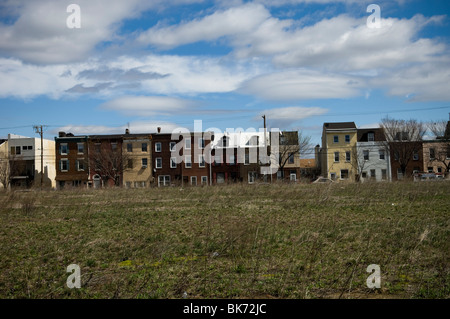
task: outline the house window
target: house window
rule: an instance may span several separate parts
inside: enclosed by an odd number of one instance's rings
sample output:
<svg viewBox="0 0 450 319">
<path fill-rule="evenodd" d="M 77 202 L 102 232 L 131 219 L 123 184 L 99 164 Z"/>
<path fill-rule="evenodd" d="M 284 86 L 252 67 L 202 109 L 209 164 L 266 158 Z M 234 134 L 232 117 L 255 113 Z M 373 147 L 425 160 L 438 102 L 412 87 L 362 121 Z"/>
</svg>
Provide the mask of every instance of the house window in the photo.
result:
<svg viewBox="0 0 450 319">
<path fill-rule="evenodd" d="M 367 172 L 363 171 L 365 172 L 362 172 L 362 175 L 361 175 L 363 179 L 367 178 Z"/>
<path fill-rule="evenodd" d="M 176 158 L 177 157 L 171 157 L 170 160 L 170 168 L 175 168 L 177 167 Z"/>
<path fill-rule="evenodd" d="M 249 172 L 248 175 L 248 183 L 250 183 L 250 184 L 255 182 L 257 178 L 257 172 L 251 171 L 253 172 Z"/>
<path fill-rule="evenodd" d="M 185 166 L 186 168 L 190 168 L 192 167 L 191 156 L 192 155 L 186 155 L 185 158 Z"/>
<path fill-rule="evenodd" d="M 350 135 L 345 135 L 345 141 L 346 143 L 350 143 Z"/>
<path fill-rule="evenodd" d="M 364 150 L 363 153 L 364 160 L 367 161 L 369 160 L 369 151 L 368 150 Z"/>
<path fill-rule="evenodd" d="M 164 186 L 170 186 L 170 175 L 160 175 L 162 176 L 158 176 L 158 185 L 159 187 Z"/>
<path fill-rule="evenodd" d="M 429 150 L 430 154 L 430 160 L 434 160 L 435 158 L 435 150 L 434 148 L 430 148 Z"/>
<path fill-rule="evenodd" d="M 382 175 L 382 180 L 387 180 L 387 170 L 386 169 L 382 169 L 381 171 Z"/>
<path fill-rule="evenodd" d="M 117 143 L 111 143 L 111 148 L 114 153 L 117 149 Z"/>
<path fill-rule="evenodd" d="M 208 183 L 208 177 L 206 176 L 201 176 L 201 184 L 203 185 L 207 185 Z"/>
<path fill-rule="evenodd" d="M 292 173 L 291 171 L 290 176 L 290 181 L 296 181 L 296 173 Z"/>
<path fill-rule="evenodd" d="M 84 159 L 81 159 L 77 160 L 76 164 L 77 166 L 77 171 L 83 171 L 85 170 Z"/>
<path fill-rule="evenodd" d="M 247 151 L 245 154 L 244 165 L 249 165 L 250 163 L 250 155 Z"/>
<path fill-rule="evenodd" d="M 101 151 L 101 143 L 96 143 L 95 146 L 95 151 L 98 153 L 102 152 Z"/>
<path fill-rule="evenodd" d="M 413 155 L 413 159 L 414 161 L 418 161 L 419 159 L 419 155 L 416 151 Z"/>
<path fill-rule="evenodd" d="M 442 168 L 440 167 L 438 167 L 437 170 L 438 173 L 442 173 Z"/>
<path fill-rule="evenodd" d="M 185 141 L 185 149 L 191 149 L 191 138 L 186 138 Z"/>
<path fill-rule="evenodd" d="M 414 167 L 413 169 L 413 173 L 419 173 L 420 171 L 420 167 Z"/>
<path fill-rule="evenodd" d="M 69 160 L 67 159 L 62 159 L 60 162 L 60 170 L 63 172 L 67 172 L 69 169 Z"/>
<path fill-rule="evenodd" d="M 148 147 L 147 143 L 142 143 L 141 147 L 142 151 L 143 152 L 147 152 L 148 151 Z"/>
<path fill-rule="evenodd" d="M 383 150 L 379 150 L 379 159 L 381 160 L 385 160 L 385 151 Z"/>
<path fill-rule="evenodd" d="M 133 150 L 132 143 L 128 143 L 127 146 L 127 152 L 133 152 Z"/>
<path fill-rule="evenodd" d="M 33 147 L 31 146 L 22 146 L 22 150 L 32 150 Z"/>
<path fill-rule="evenodd" d="M 133 159 L 128 159 L 127 164 L 127 168 L 132 169 L 133 167 Z"/>
<path fill-rule="evenodd" d="M 289 164 L 294 164 L 294 153 L 289 153 L 289 161 L 288 159 Z"/>
<path fill-rule="evenodd" d="M 428 167 L 428 173 L 433 173 L 433 167 Z"/>
<path fill-rule="evenodd" d="M 376 170 L 375 169 L 371 169 L 370 171 L 370 175 L 372 179 L 375 179 L 376 177 Z"/>
<path fill-rule="evenodd" d="M 235 165 L 235 156 L 234 155 L 230 155 L 229 160 L 229 164 L 231 165 Z"/>
<path fill-rule="evenodd" d="M 334 160 L 335 162 L 339 162 L 339 152 L 335 152 L 334 155 Z"/>
<path fill-rule="evenodd" d="M 338 135 L 334 135 L 333 138 L 333 142 L 335 143 L 339 143 L 339 136 Z"/>
<path fill-rule="evenodd" d="M 199 138 L 198 141 L 198 148 L 200 149 L 204 149 L 205 145 L 205 140 L 203 138 Z"/>
<path fill-rule="evenodd" d="M 159 169 L 162 168 L 162 158 L 160 157 L 158 158 L 156 158 L 155 161 L 155 168 Z"/>
<path fill-rule="evenodd" d="M 332 180 L 336 180 L 336 173 L 330 173 L 330 179 Z"/>
<path fill-rule="evenodd" d="M 19 146 L 13 147 L 15 146 L 11 147 L 11 155 L 21 155 L 21 147 Z"/>
<path fill-rule="evenodd" d="M 351 160 L 351 152 L 350 151 L 346 151 L 346 162 L 350 162 Z"/>
<path fill-rule="evenodd" d="M 77 143 L 77 150 L 78 154 L 84 154 L 84 143 Z"/>
<path fill-rule="evenodd" d="M 66 143 L 61 143 L 60 146 L 60 154 L 63 155 L 67 155 L 68 153 L 68 144 Z M 20 149 L 19 147 L 19 153 L 17 154 L 20 154 Z"/>
<path fill-rule="evenodd" d="M 368 141 L 370 142 L 374 141 L 374 133 L 368 133 Z"/>
<path fill-rule="evenodd" d="M 197 184 L 197 177 L 195 176 L 191 176 L 191 185 L 196 186 Z"/>
<path fill-rule="evenodd" d="M 162 146 L 160 142 L 156 142 L 158 143 L 155 143 L 155 152 L 161 152 L 162 148 Z"/>
<path fill-rule="evenodd" d="M 146 158 L 142 158 L 142 168 L 147 168 L 148 163 L 148 159 Z"/>
<path fill-rule="evenodd" d="M 170 144 L 170 151 L 173 152 L 171 151 L 176 151 L 176 142 L 170 142 L 169 146 Z"/>
<path fill-rule="evenodd" d="M 340 178 L 343 179 L 348 179 L 349 175 L 348 169 L 343 169 L 342 171 L 341 169 L 341 174 Z"/>
<path fill-rule="evenodd" d="M 126 184 L 126 188 L 131 188 L 131 184 L 132 186 L 131 182 L 127 181 Z"/>
<path fill-rule="evenodd" d="M 199 160 L 199 167 L 203 168 L 204 166 L 205 168 L 205 163 L 204 156 L 202 155 L 200 155 L 198 156 Z"/>
</svg>

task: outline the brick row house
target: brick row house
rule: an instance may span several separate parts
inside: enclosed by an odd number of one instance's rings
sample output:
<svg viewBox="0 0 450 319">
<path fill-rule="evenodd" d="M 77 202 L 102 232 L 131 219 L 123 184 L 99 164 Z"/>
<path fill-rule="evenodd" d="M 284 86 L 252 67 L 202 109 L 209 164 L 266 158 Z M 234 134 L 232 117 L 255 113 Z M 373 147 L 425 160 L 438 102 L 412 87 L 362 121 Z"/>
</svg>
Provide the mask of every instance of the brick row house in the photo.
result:
<svg viewBox="0 0 450 319">
<path fill-rule="evenodd" d="M 321 168 L 321 175 L 335 181 L 385 181 L 409 179 L 419 177 L 426 173 L 431 173 L 443 177 L 450 172 L 450 122 L 449 120 L 445 135 L 436 139 L 426 140 L 409 136 L 409 132 L 394 132 L 392 140 L 387 140 L 385 132 L 382 128 L 367 128 L 361 129 L 357 128 L 354 122 L 323 123 L 322 147 L 316 145 L 316 161 Z"/>
<path fill-rule="evenodd" d="M 149 134 L 131 134 L 127 129 L 125 134 L 107 135 L 87 135 L 75 136 L 70 133 L 60 132 L 59 136 L 55 138 L 57 169 L 56 179 L 58 188 L 71 187 L 92 187 L 123 186 L 129 188 L 136 188 L 154 186 L 162 187 L 179 185 L 188 186 L 223 184 L 239 182 L 251 183 L 260 182 L 267 182 L 279 179 L 295 181 L 300 177 L 299 162 L 299 154 L 291 153 L 280 169 L 273 169 L 279 163 L 272 163 L 268 151 L 268 140 L 264 132 L 247 132 L 225 133 L 197 132 L 161 133 L 158 127 L 158 132 Z M 285 136 L 290 134 L 297 135 L 299 132 L 285 132 Z M 290 145 L 286 144 L 280 146 L 280 151 Z M 273 170 L 273 174 L 270 169 L 263 170 L 264 165 Z"/>
</svg>

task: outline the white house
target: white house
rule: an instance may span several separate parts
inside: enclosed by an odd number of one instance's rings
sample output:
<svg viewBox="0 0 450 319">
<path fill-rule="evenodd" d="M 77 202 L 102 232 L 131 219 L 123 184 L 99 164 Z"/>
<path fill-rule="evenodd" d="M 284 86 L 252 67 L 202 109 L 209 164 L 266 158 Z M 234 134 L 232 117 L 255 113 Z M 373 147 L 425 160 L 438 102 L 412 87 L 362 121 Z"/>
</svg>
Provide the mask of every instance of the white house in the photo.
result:
<svg viewBox="0 0 450 319">
<path fill-rule="evenodd" d="M 55 156 L 55 141 L 44 139 L 42 141 L 43 151 L 41 155 L 41 139 L 37 138 L 22 136 L 9 133 L 8 138 L 9 159 L 11 160 L 10 173 L 12 178 L 11 182 L 12 186 L 21 187 L 40 186 L 42 177 L 42 185 L 46 187 L 50 187 L 54 188 L 56 185 L 55 179 L 56 175 Z M 43 174 L 41 174 L 41 156 L 43 159 Z"/>
<path fill-rule="evenodd" d="M 357 158 L 358 172 L 362 182 L 370 180 L 375 181 L 391 181 L 391 174 L 390 153 L 386 143 L 383 132 L 381 128 L 365 128 L 363 129 L 357 129 L 357 136 L 356 153 Z"/>
</svg>

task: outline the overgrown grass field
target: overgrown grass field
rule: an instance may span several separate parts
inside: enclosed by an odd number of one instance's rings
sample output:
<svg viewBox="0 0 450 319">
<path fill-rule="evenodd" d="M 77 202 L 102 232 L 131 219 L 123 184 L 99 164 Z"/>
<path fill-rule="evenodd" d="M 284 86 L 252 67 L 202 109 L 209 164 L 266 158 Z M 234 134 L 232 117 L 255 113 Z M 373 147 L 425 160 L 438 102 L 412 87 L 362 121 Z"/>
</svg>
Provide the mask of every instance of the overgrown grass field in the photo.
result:
<svg viewBox="0 0 450 319">
<path fill-rule="evenodd" d="M 0 192 L 0 298 L 184 298 L 329 298 L 450 298 L 449 248 L 450 182 L 440 182 L 310 185 L 238 185 L 184 188 L 118 189 L 105 190 Z M 70 264 L 78 264 L 81 270 L 81 288 L 68 289 L 66 283 L 69 274 L 66 270 Z M 366 281 L 371 274 L 366 271 L 370 264 L 380 265 L 381 288 L 368 289 Z"/>
</svg>

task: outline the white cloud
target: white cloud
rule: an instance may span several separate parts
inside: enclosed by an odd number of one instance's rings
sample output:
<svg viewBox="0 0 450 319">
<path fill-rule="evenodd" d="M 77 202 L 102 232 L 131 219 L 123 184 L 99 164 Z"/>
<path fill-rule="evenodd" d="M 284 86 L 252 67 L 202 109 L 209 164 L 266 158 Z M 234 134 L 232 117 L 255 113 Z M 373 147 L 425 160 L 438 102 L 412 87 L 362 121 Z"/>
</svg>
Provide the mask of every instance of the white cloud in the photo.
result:
<svg viewBox="0 0 450 319">
<path fill-rule="evenodd" d="M 325 74 L 320 72 L 308 70 L 294 70 L 269 74 L 257 77 L 243 84 L 239 92 L 255 95 L 267 100 L 302 100 L 317 99 L 340 98 L 348 98 L 360 95 L 360 89 L 363 85 L 362 80 L 355 77 L 346 76 L 334 74 Z"/>
<path fill-rule="evenodd" d="M 265 115 L 267 119 L 269 127 L 273 127 L 284 128 L 288 127 L 292 124 L 301 120 L 311 117 L 325 114 L 329 110 L 319 107 L 309 107 L 293 106 L 288 107 L 268 109 L 260 112 L 260 116 Z M 255 120 L 261 121 L 259 115 Z"/>
<path fill-rule="evenodd" d="M 174 123 L 159 121 L 149 121 L 147 122 L 132 122 L 128 125 L 116 126 L 94 125 L 76 125 L 76 124 L 60 127 L 51 133 L 56 134 L 61 131 L 68 133 L 72 133 L 76 135 L 81 135 L 85 134 L 89 135 L 102 134 L 123 134 L 127 128 L 129 129 L 131 134 L 148 133 L 156 133 L 159 126 L 161 129 L 161 133 L 170 133 L 179 126 Z"/>
<path fill-rule="evenodd" d="M 177 98 L 158 96 L 125 96 L 107 102 L 101 105 L 101 108 L 109 110 L 119 111 L 128 115 L 150 116 L 157 115 L 171 115 L 185 113 L 196 107 L 196 102 Z"/>
<path fill-rule="evenodd" d="M 213 41 L 221 37 L 235 35 L 254 31 L 262 22 L 270 17 L 270 12 L 261 5 L 249 4 L 231 8 L 224 11 L 217 11 L 212 14 L 202 18 L 172 26 L 164 26 L 158 25 L 146 31 L 139 36 L 138 41 L 142 43 L 154 45 L 161 48 L 167 49 L 190 43 L 194 43 L 200 41 Z"/>
</svg>

